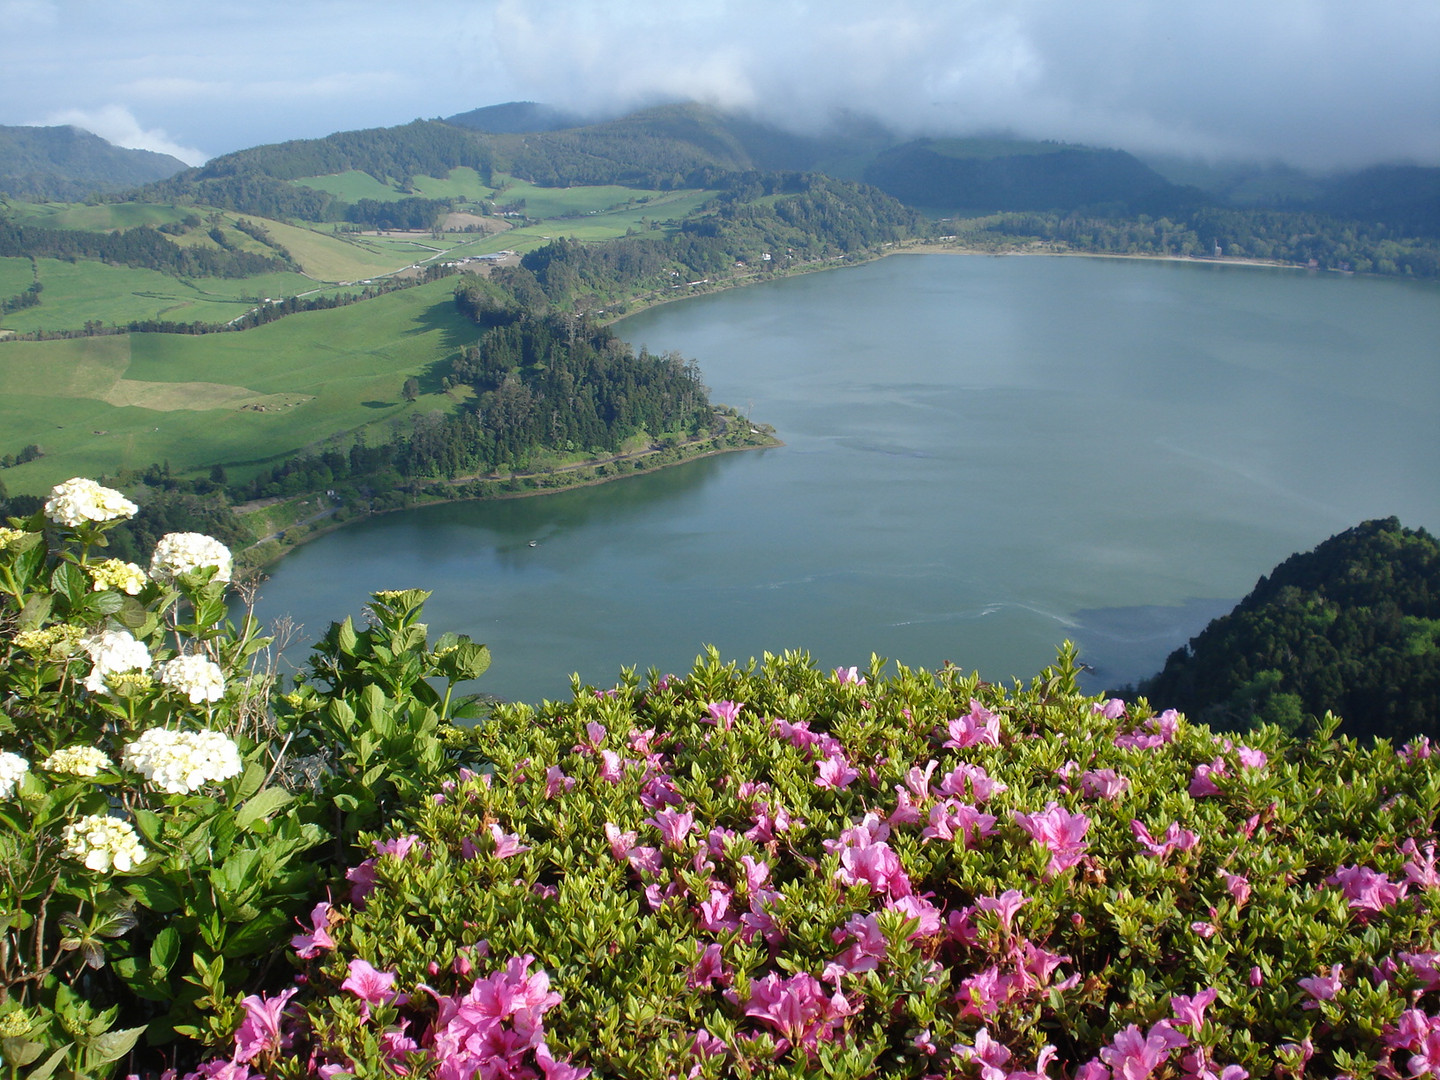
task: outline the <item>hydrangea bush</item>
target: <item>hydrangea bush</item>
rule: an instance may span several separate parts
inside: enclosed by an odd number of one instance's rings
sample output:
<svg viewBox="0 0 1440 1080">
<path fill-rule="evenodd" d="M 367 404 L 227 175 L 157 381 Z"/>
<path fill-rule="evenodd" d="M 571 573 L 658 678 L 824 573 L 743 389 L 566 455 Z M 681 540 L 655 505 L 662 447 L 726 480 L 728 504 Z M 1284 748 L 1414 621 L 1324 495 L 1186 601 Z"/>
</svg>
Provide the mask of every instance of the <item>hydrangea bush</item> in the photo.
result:
<svg viewBox="0 0 1440 1080">
<path fill-rule="evenodd" d="M 281 954 L 295 919 L 349 860 L 355 835 L 386 820 L 377 792 L 427 788 L 452 767 L 436 732 L 464 705 L 446 693 L 440 710 L 414 699 L 441 700 L 424 678 L 471 678 L 489 657 L 482 648 L 450 636 L 443 656 L 431 663 L 425 628 L 412 617 L 426 594 L 401 594 L 413 602 L 403 613 L 379 606 L 375 627 L 358 634 L 350 626 L 346 643 L 400 632 L 407 651 L 394 665 L 422 685 L 407 694 L 405 677 L 388 678 L 401 697 L 323 676 L 346 667 L 337 660 L 275 713 L 271 680 L 255 664 L 268 642 L 247 614 L 238 629 L 227 616 L 231 553 L 214 538 L 188 532 L 162 537 L 148 569 L 103 556 L 107 531 L 136 511 L 120 493 L 79 477 L 58 486 L 36 517 L 0 528 L 0 1043 L 0 1061 L 12 1076 L 104 1076 L 132 1050 L 142 1060 L 198 1061 L 205 1047 L 228 1043 L 242 1015 L 242 995 L 287 977 Z M 386 681 L 386 666 L 367 656 L 371 682 Z M 370 751 L 378 729 L 388 732 L 378 762 Z"/>
<path fill-rule="evenodd" d="M 984 1080 L 1417 1076 L 1440 1069 L 1440 895 L 1433 834 L 1440 782 L 1428 744 L 1366 748 L 1328 737 L 1300 744 L 1269 728 L 1234 743 L 1172 713 L 1080 696 L 1067 653 L 1030 686 L 986 685 L 957 671 L 819 671 L 801 654 L 742 668 L 707 655 L 686 678 L 626 675 L 612 690 L 578 686 L 568 703 L 504 707 L 468 736 L 491 764 L 481 773 L 459 773 L 373 841 L 373 856 L 351 870 L 349 893 L 315 907 L 294 940 L 298 993 L 250 999 L 230 1056 L 206 1075 L 512 1077 L 964 1077 Z"/>
</svg>

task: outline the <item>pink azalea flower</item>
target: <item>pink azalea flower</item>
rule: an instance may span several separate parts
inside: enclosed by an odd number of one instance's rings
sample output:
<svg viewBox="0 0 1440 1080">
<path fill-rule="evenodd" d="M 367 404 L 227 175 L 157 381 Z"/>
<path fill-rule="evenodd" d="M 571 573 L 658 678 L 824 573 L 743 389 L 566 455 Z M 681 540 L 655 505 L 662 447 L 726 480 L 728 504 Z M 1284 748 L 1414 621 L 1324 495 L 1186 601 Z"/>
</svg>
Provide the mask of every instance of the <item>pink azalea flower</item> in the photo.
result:
<svg viewBox="0 0 1440 1080">
<path fill-rule="evenodd" d="M 1237 908 L 1243 906 L 1247 903 L 1251 893 L 1251 887 L 1247 877 L 1243 875 L 1231 874 L 1222 870 L 1218 874 L 1223 880 L 1234 901 Z"/>
<path fill-rule="evenodd" d="M 1193 848 L 1199 840 L 1192 830 L 1180 828 L 1178 822 L 1170 824 L 1162 841 L 1155 841 L 1145 825 L 1138 820 L 1132 820 L 1131 829 L 1136 838 L 1153 856 L 1163 859 L 1173 850 L 1187 851 Z"/>
<path fill-rule="evenodd" d="M 1081 793 L 1088 798 L 1102 798 L 1108 800 L 1114 800 L 1127 791 L 1130 785 L 1128 779 L 1119 775 L 1112 769 L 1107 768 L 1099 770 L 1088 770 L 1081 775 Z"/>
<path fill-rule="evenodd" d="M 1087 846 L 1084 837 L 1089 825 L 1089 818 L 1082 813 L 1070 814 L 1051 801 L 1043 811 L 1028 814 L 1017 811 L 1013 812 L 1014 821 L 1031 836 L 1033 841 L 1046 847 L 1052 854 L 1047 874 L 1053 876 L 1077 864 L 1083 857 Z"/>
<path fill-rule="evenodd" d="M 626 859 L 636 843 L 637 835 L 636 831 L 622 831 L 612 823 L 606 822 L 603 828 L 613 857 L 618 860 Z"/>
<path fill-rule="evenodd" d="M 746 855 L 741 858 L 742 866 L 745 874 L 747 890 L 753 894 L 762 888 L 769 879 L 770 869 L 767 863 L 755 859 L 751 856 Z"/>
<path fill-rule="evenodd" d="M 912 941 L 937 935 L 942 931 L 944 925 L 942 921 L 940 909 L 934 906 L 927 898 L 911 893 L 886 902 L 886 909 L 899 911 L 908 918 L 917 919 L 918 925 L 907 938 Z"/>
<path fill-rule="evenodd" d="M 1030 902 L 1030 898 L 1025 897 L 1019 890 L 1010 889 L 995 897 L 986 897 L 978 898 L 974 906 L 979 910 L 993 912 L 997 915 L 1002 926 L 1007 933 L 1011 931 L 1014 916 L 1022 906 Z"/>
<path fill-rule="evenodd" d="M 398 996 L 392 989 L 397 977 L 394 973 L 380 972 L 365 960 L 357 958 L 351 960 L 348 967 L 349 975 L 341 985 L 341 989 L 347 990 L 368 1004 L 385 1004 L 397 1000 Z"/>
<path fill-rule="evenodd" d="M 654 817 L 645 819 L 645 823 L 652 825 L 661 833 L 662 842 L 667 846 L 677 850 L 683 847 L 686 838 L 694 827 L 694 815 L 690 812 L 681 813 L 667 808 L 657 812 Z"/>
<path fill-rule="evenodd" d="M 697 942 L 700 953 L 699 959 L 687 978 L 687 986 L 692 989 L 711 987 L 717 983 L 723 986 L 729 984 L 729 976 L 724 967 L 722 949 L 718 943 L 703 944 Z"/>
<path fill-rule="evenodd" d="M 1413 970 L 1422 981 L 1422 993 L 1440 988 L 1440 953 L 1419 953 L 1399 952 L 1398 958 Z"/>
<path fill-rule="evenodd" d="M 818 776 L 815 782 L 817 787 L 832 789 L 843 789 L 859 777 L 859 773 L 851 767 L 845 757 L 836 755 L 817 762 Z"/>
<path fill-rule="evenodd" d="M 703 722 L 715 724 L 721 730 L 730 730 L 744 705 L 727 700 L 707 704 L 708 719 Z"/>
<path fill-rule="evenodd" d="M 1004 972 L 999 965 L 992 965 L 962 980 L 955 998 L 961 1005 L 960 1016 L 965 1017 L 977 1017 L 987 1022 L 997 1016 L 1011 1000 L 1023 995 L 1023 980 L 1017 975 Z"/>
<path fill-rule="evenodd" d="M 658 875 L 662 869 L 662 854 L 659 849 L 645 846 L 638 846 L 631 849 L 626 856 L 632 868 L 638 872 Z"/>
<path fill-rule="evenodd" d="M 835 876 L 843 885 L 850 886 L 863 883 L 868 885 L 875 891 L 897 898 L 910 894 L 911 889 L 908 877 L 905 873 L 895 852 L 884 841 L 871 844 L 846 846 L 841 853 L 841 864 Z"/>
<path fill-rule="evenodd" d="M 1407 743 L 1403 749 L 1397 752 L 1397 756 L 1404 762 L 1408 764 L 1417 761 L 1429 759 L 1434 751 L 1428 737 L 1422 736 L 1417 739 Z"/>
<path fill-rule="evenodd" d="M 837 667 L 834 671 L 834 676 L 841 685 L 851 684 L 856 685 L 866 685 L 866 678 L 859 674 L 857 667 L 851 665 L 849 668 Z"/>
<path fill-rule="evenodd" d="M 1399 902 L 1404 896 L 1408 886 L 1408 882 L 1392 883 L 1386 875 L 1362 866 L 1343 866 L 1326 879 L 1326 883 L 1339 885 L 1351 908 L 1366 913 L 1378 912 Z"/>
<path fill-rule="evenodd" d="M 1108 1065 L 1115 1080 L 1145 1080 L 1168 1060 L 1170 1050 L 1187 1045 L 1188 1040 L 1163 1021 L 1152 1026 L 1144 1035 L 1134 1023 L 1115 1036 L 1110 1045 L 1100 1051 L 1100 1060 Z"/>
<path fill-rule="evenodd" d="M 1268 756 L 1262 751 L 1250 748 L 1242 744 L 1237 747 L 1237 755 L 1241 765 L 1246 768 L 1263 769 L 1268 762 Z"/>
<path fill-rule="evenodd" d="M 787 1046 L 798 1046 L 808 1052 L 813 1052 L 819 1040 L 831 1041 L 846 1018 L 856 1011 L 838 990 L 827 996 L 821 983 L 808 973 L 800 972 L 785 980 L 773 972 L 764 978 L 751 981 L 749 998 L 745 1004 L 744 1014 L 758 1019 L 780 1034 Z"/>
<path fill-rule="evenodd" d="M 348 868 L 345 873 L 346 879 L 352 883 L 350 898 L 352 904 L 358 908 L 364 909 L 366 900 L 376 887 L 376 860 L 372 858 L 363 861 L 355 867 Z"/>
<path fill-rule="evenodd" d="M 498 859 L 504 859 L 531 850 L 530 846 L 520 844 L 518 834 L 505 834 L 498 824 L 492 823 L 489 827 L 489 831 L 494 842 L 493 856 Z"/>
<path fill-rule="evenodd" d="M 1218 988 L 1207 988 L 1190 996 L 1172 995 L 1171 1004 L 1176 1024 L 1188 1026 L 1192 1029 L 1192 1033 L 1198 1033 L 1203 1025 L 1205 1010 L 1217 1000 L 1219 993 Z"/>
<path fill-rule="evenodd" d="M 672 777 L 664 773 L 651 776 L 642 786 L 639 798 L 642 805 L 647 809 L 654 810 L 662 807 L 683 805 L 684 801 L 675 787 Z"/>
<path fill-rule="evenodd" d="M 887 816 L 887 823 L 893 826 L 899 826 L 917 824 L 923 819 L 922 811 L 912 800 L 911 792 L 903 786 L 896 785 L 895 789 L 897 793 L 897 804 L 894 810 Z"/>
<path fill-rule="evenodd" d="M 938 790 L 940 794 L 965 798 L 977 804 L 982 804 L 994 795 L 1008 790 L 1007 785 L 990 777 L 983 767 L 969 763 L 962 763 L 941 779 Z"/>
<path fill-rule="evenodd" d="M 300 934 L 292 937 L 291 946 L 296 949 L 299 956 L 308 959 L 316 957 L 322 949 L 335 948 L 335 943 L 327 929 L 339 919 L 329 902 L 320 902 L 312 910 L 311 916 L 312 928 L 310 934 Z"/>
<path fill-rule="evenodd" d="M 852 944 L 842 951 L 826 968 L 826 978 L 835 981 L 843 974 L 854 974 L 877 969 L 886 956 L 887 943 L 879 927 L 876 914 L 862 915 L 852 915 L 842 928 L 832 932 L 832 937 L 837 944 L 849 938 L 853 939 Z"/>
<path fill-rule="evenodd" d="M 923 768 L 919 766 L 912 766 L 907 772 L 904 778 L 905 787 L 917 798 L 923 801 L 931 796 L 930 785 L 931 779 L 939 763 L 931 758 Z"/>
<path fill-rule="evenodd" d="M 1318 1008 L 1321 1001 L 1332 1000 L 1344 983 L 1341 977 L 1342 965 L 1338 963 L 1332 966 L 1330 975 L 1307 978 L 1298 980 L 1298 984 L 1313 1000 L 1306 1003 L 1301 1008 L 1310 1009 Z"/>
<path fill-rule="evenodd" d="M 1193 797 L 1198 798 L 1218 795 L 1222 793 L 1221 789 L 1213 780 L 1217 777 L 1223 777 L 1227 775 L 1227 766 L 1223 758 L 1217 757 L 1209 765 L 1201 764 L 1195 768 L 1189 788 L 1189 794 Z"/>
<path fill-rule="evenodd" d="M 1123 699 L 1111 698 L 1102 703 L 1094 703 L 1091 707 L 1093 714 L 1101 715 L 1107 719 L 1118 719 L 1124 716 L 1126 707 Z"/>
<path fill-rule="evenodd" d="M 374 841 L 373 846 L 378 856 L 390 855 L 401 861 L 406 860 L 413 849 L 423 853 L 425 849 L 424 844 L 417 835 L 411 834 L 388 840 L 380 840 Z"/>
<path fill-rule="evenodd" d="M 558 765 L 553 765 L 547 768 L 545 794 L 547 799 L 552 799 L 561 794 L 569 792 L 576 784 L 576 778 L 566 776 Z"/>
<path fill-rule="evenodd" d="M 617 783 L 623 778 L 623 761 L 616 752 L 609 750 L 600 750 L 602 763 L 599 773 L 600 779 L 613 783 Z"/>
<path fill-rule="evenodd" d="M 928 826 L 921 833 L 922 841 L 933 839 L 952 841 L 958 837 L 962 838 L 967 849 L 977 847 L 980 839 L 994 835 L 996 819 L 993 815 L 980 812 L 973 806 L 949 798 L 931 808 Z"/>
<path fill-rule="evenodd" d="M 245 1018 L 235 1034 L 235 1049 L 233 1060 L 238 1063 L 248 1063 L 260 1057 L 274 1055 L 288 1045 L 289 1039 L 281 1030 L 283 1013 L 288 1001 L 299 991 L 291 987 L 270 1000 L 261 995 L 249 995 L 240 1002 L 245 1011 Z"/>
<path fill-rule="evenodd" d="M 970 702 L 971 710 L 967 715 L 947 722 L 949 739 L 942 744 L 946 748 L 966 748 L 974 746 L 1000 746 L 1000 723 L 999 716 L 987 709 L 977 700 L 972 698 Z"/>
<path fill-rule="evenodd" d="M 1440 873 L 1437 873 L 1436 858 L 1436 847 L 1434 842 L 1428 842 L 1424 845 L 1423 856 L 1414 839 L 1407 839 L 1401 850 L 1412 857 L 1402 867 L 1407 883 L 1418 889 L 1429 889 L 1440 887 Z"/>
</svg>

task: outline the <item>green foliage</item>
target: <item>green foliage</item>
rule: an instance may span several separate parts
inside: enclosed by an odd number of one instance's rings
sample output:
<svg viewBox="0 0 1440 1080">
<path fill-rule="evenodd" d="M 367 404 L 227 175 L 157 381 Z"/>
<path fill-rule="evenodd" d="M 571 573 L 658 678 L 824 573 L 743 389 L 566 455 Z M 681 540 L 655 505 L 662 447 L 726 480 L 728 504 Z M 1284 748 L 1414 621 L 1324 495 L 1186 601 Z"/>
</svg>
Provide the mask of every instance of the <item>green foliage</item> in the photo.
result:
<svg viewBox="0 0 1440 1080">
<path fill-rule="evenodd" d="M 318 649 L 312 676 L 271 712 L 272 676 L 258 663 L 269 641 L 247 614 L 238 627 L 228 619 L 229 552 L 212 538 L 176 531 L 159 538 L 149 572 L 108 555 L 108 543 L 135 508 L 111 490 L 73 480 L 30 519 L 0 529 L 0 888 L 0 1054 L 11 1075 L 86 1077 L 105 1076 L 144 1036 L 147 1047 L 186 1041 L 174 1054 L 183 1062 L 228 1042 L 241 1014 L 240 997 L 284 974 L 273 965 L 298 916 L 351 858 L 350 842 L 432 788 L 462 760 L 443 739 L 453 719 L 480 715 L 475 699 L 453 693 L 488 667 L 487 649 L 451 634 L 430 645 L 420 615 L 424 592 L 377 593 L 368 630 L 336 625 Z"/>
<path fill-rule="evenodd" d="M 1415 843 L 1428 845 L 1440 806 L 1440 783 L 1429 760 L 1333 738 L 1333 726 L 1308 744 L 1268 727 L 1240 747 L 1178 717 L 1078 696 L 1072 652 L 1028 686 L 986 685 L 955 670 L 820 673 L 802 653 L 737 666 L 707 653 L 686 677 L 625 674 L 612 690 L 575 685 L 572 701 L 502 707 L 466 738 L 490 765 L 413 804 L 357 875 L 353 903 L 326 916 L 337 948 L 314 950 L 284 1076 L 303 1076 L 323 1061 L 364 1076 L 402 1066 L 414 1077 L 460 1067 L 453 1031 L 469 1002 L 489 1002 L 523 956 L 548 977 L 543 1039 L 554 1057 L 604 1076 L 971 1076 L 967 1049 L 1000 1042 L 1013 1054 L 1006 1069 L 1030 1069 L 1049 1045 L 1065 1076 L 1114 1047 L 1131 1024 L 1154 1035 L 1160 1022 L 1218 1071 L 1234 1063 L 1254 1077 L 1291 1074 L 1303 1047 L 1315 1075 L 1376 1075 L 1404 1009 L 1434 1009 L 1435 872 Z M 1025 815 L 1077 815 L 1084 839 L 1057 870 L 1057 846 L 1031 837 Z M 895 856 L 905 884 L 863 876 L 855 850 L 878 843 Z M 359 1010 L 353 978 L 368 965 L 393 977 L 393 989 Z M 1180 998 L 1216 991 L 1202 1028 L 1183 1020 Z M 962 800 L 990 817 L 972 829 L 938 827 Z M 1378 899 L 1340 884 L 1360 867 L 1394 891 Z M 854 766 L 853 779 L 822 785 L 826 755 Z M 794 994 L 794 1012 L 762 1005 L 778 987 Z M 828 984 L 807 1006 L 798 991 L 808 977 Z M 858 934 L 868 918 L 876 938 L 857 955 Z"/>
<path fill-rule="evenodd" d="M 1229 614 L 1218 619 L 1168 659 L 1163 670 L 1140 686 L 1154 700 L 1164 700 L 1213 725 L 1239 731 L 1262 721 L 1300 732 L 1328 711 L 1343 716 L 1346 734 L 1402 741 L 1417 736 L 1440 738 L 1440 543 L 1423 530 L 1404 529 L 1395 518 L 1369 521 L 1330 538 L 1310 552 L 1295 554 L 1258 582 L 1254 590 Z"/>
</svg>

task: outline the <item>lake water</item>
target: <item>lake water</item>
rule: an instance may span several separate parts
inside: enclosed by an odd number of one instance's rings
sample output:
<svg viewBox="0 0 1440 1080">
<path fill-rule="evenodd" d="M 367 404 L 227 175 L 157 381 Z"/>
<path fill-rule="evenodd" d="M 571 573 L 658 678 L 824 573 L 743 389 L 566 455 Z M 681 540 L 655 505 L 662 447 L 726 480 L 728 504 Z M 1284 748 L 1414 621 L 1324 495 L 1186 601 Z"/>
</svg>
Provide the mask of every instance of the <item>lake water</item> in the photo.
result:
<svg viewBox="0 0 1440 1080">
<path fill-rule="evenodd" d="M 495 663 L 479 687 L 515 700 L 567 696 L 569 672 L 609 686 L 625 664 L 682 672 L 707 642 L 732 659 L 803 647 L 823 666 L 866 664 L 872 652 L 917 667 L 951 661 L 995 679 L 1033 676 L 1067 636 L 1079 642 L 1095 691 L 1154 672 L 1168 653 L 1240 598 L 1278 561 L 1366 518 L 1395 515 L 1407 526 L 1440 529 L 1440 288 L 1408 282 L 1214 264 L 1074 258 L 910 255 L 693 299 L 644 312 L 617 325 L 627 341 L 698 358 L 715 399 L 777 426 L 784 448 L 731 454 L 593 488 L 517 500 L 432 507 L 357 523 L 299 549 L 276 567 L 258 606 L 263 618 L 293 614 L 308 643 L 379 588 L 431 588 L 426 622 L 489 642 Z"/>
</svg>

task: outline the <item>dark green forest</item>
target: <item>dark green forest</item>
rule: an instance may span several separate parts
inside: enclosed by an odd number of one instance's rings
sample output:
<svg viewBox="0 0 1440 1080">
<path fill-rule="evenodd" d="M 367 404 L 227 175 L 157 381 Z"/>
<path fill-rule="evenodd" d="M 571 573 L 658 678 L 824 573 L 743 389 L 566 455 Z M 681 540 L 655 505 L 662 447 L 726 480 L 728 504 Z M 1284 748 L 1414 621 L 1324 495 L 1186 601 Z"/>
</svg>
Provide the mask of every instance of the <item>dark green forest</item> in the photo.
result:
<svg viewBox="0 0 1440 1080">
<path fill-rule="evenodd" d="M 172 243 L 156 228 L 145 226 L 111 232 L 98 232 L 25 226 L 0 217 L 0 256 L 13 256 L 64 259 L 89 258 L 130 266 L 152 269 L 178 276 L 244 277 L 294 268 L 290 262 L 278 256 L 235 250 L 180 246 Z"/>
<path fill-rule="evenodd" d="M 1140 684 L 1139 693 L 1182 710 L 1194 721 L 1241 732 L 1259 722 L 1274 723 L 1293 732 L 1308 732 L 1328 710 L 1344 718 L 1343 731 L 1353 736 L 1404 739 L 1419 735 L 1440 739 L 1440 542 L 1423 530 L 1406 529 L 1394 518 L 1366 522 L 1328 539 L 1310 552 L 1293 555 L 1260 581 L 1231 613 L 1213 621 L 1202 633 L 1169 657 L 1162 671 Z"/>
<path fill-rule="evenodd" d="M 435 374 L 446 391 L 466 385 L 474 394 L 458 413 L 417 416 L 412 426 L 373 446 L 359 440 L 346 450 L 335 448 L 291 458 L 260 473 L 251 483 L 229 487 L 230 496 L 239 500 L 340 488 L 381 492 L 415 486 L 418 482 L 452 479 L 523 467 L 541 450 L 599 456 L 617 453 L 628 438 L 643 433 L 655 439 L 693 437 L 710 430 L 716 421 L 698 366 L 673 354 L 655 356 L 642 349 L 637 353 L 609 330 L 584 317 L 555 313 L 535 315 L 502 301 L 481 313 L 486 323 L 478 342 L 449 359 Z M 473 294 L 465 291 L 463 309 L 476 313 Z"/>
</svg>

